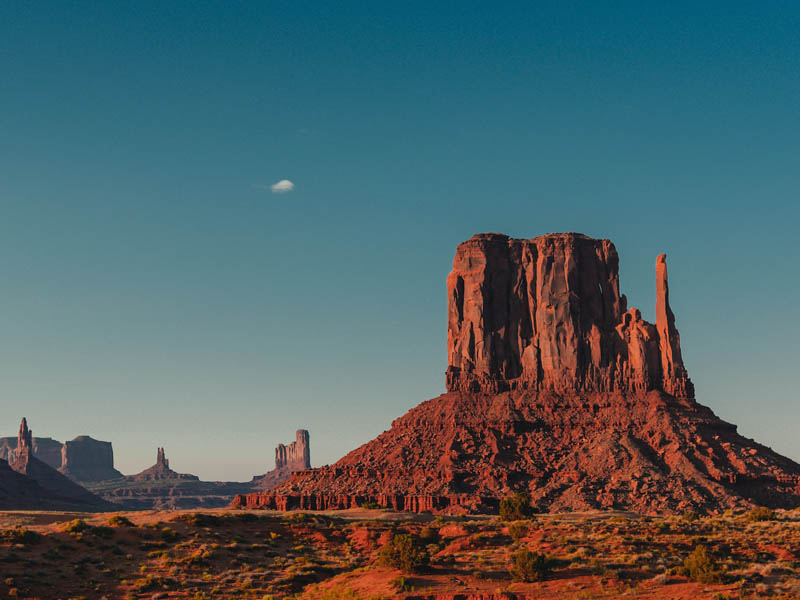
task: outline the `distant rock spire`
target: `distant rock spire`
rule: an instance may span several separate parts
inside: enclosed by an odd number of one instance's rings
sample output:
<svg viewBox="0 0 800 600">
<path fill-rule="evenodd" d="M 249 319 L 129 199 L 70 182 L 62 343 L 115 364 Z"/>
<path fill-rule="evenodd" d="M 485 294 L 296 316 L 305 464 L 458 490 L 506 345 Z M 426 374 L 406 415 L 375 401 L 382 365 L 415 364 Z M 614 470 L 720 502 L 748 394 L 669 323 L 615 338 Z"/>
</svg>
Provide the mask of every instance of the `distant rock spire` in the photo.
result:
<svg viewBox="0 0 800 600">
<path fill-rule="evenodd" d="M 26 418 L 23 416 L 18 434 L 17 453 L 21 453 L 24 449 L 28 449 L 32 452 L 33 448 L 32 435 L 32 431 L 28 427 Z"/>
<path fill-rule="evenodd" d="M 169 460 L 165 456 L 165 452 L 163 447 L 159 447 L 157 451 L 157 457 L 156 466 L 160 466 L 169 469 Z"/>
</svg>

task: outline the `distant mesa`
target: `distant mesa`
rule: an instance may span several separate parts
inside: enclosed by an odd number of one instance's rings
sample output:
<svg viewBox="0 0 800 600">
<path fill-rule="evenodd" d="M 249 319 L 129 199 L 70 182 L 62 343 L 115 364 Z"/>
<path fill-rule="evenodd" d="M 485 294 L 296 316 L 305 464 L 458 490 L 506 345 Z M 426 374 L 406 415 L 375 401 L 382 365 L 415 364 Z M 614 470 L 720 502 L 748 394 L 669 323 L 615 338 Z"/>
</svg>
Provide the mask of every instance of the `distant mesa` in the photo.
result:
<svg viewBox="0 0 800 600">
<path fill-rule="evenodd" d="M 140 482 L 168 480 L 185 480 L 200 481 L 198 476 L 190 474 L 179 473 L 169 468 L 169 461 L 166 457 L 165 452 L 163 447 L 158 447 L 157 452 L 156 463 L 149 468 L 137 474 L 124 477 L 124 480 Z"/>
<path fill-rule="evenodd" d="M 172 470 L 163 448 L 158 447 L 155 465 L 137 474 L 88 484 L 91 490 L 108 500 L 130 509 L 172 509 L 215 508 L 228 506 L 235 496 L 267 489 L 285 481 L 295 472 L 301 471 L 310 467 L 309 433 L 305 430 L 297 430 L 295 442 L 288 445 L 280 444 L 275 449 L 275 469 L 264 475 L 254 478 L 249 482 L 202 482 L 196 475 L 181 473 Z"/>
<path fill-rule="evenodd" d="M 656 323 L 647 322 L 620 292 L 617 250 L 611 242 L 575 233 L 557 233 L 524 240 L 492 233 L 476 235 L 458 246 L 447 282 L 447 392 L 414 408 L 393 422 L 390 429 L 330 466 L 302 471 L 270 490 L 237 496 L 232 506 L 286 509 L 345 509 L 368 502 L 403 510 L 466 513 L 497 511 L 500 499 L 514 492 L 527 492 L 538 511 L 630 510 L 642 513 L 674 513 L 686 510 L 713 511 L 757 505 L 788 508 L 800 507 L 800 465 L 737 433 L 736 426 L 722 420 L 695 399 L 695 391 L 684 364 L 675 318 L 671 309 L 665 254 L 656 257 Z"/>
</svg>

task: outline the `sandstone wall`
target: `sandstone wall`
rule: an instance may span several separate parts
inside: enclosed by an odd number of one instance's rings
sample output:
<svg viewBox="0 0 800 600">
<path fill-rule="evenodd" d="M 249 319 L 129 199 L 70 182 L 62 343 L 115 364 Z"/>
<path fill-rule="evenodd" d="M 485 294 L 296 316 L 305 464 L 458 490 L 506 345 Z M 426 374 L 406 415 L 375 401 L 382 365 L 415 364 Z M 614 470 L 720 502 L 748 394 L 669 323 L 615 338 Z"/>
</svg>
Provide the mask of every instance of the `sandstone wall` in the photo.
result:
<svg viewBox="0 0 800 600">
<path fill-rule="evenodd" d="M 80 436 L 63 444 L 61 454 L 62 462 L 59 470 L 64 474 L 78 481 L 99 481 L 119 478 L 123 475 L 114 468 L 114 462 L 113 451 L 111 442 L 96 440 L 88 436 Z"/>
<path fill-rule="evenodd" d="M 296 431 L 296 440 L 287 446 L 283 444 L 278 444 L 275 451 L 275 470 L 303 471 L 310 468 L 310 457 L 309 434 L 307 430 L 300 429 Z"/>
<path fill-rule="evenodd" d="M 448 281 L 448 390 L 495 392 L 512 389 L 545 389 L 559 392 L 580 391 L 663 391 L 681 397 L 693 397 L 693 389 L 681 359 L 679 336 L 669 302 L 665 254 L 657 258 L 657 325 L 644 321 L 638 308 L 627 309 L 626 297 L 619 292 L 618 253 L 610 240 L 594 240 L 578 233 L 544 235 L 530 240 L 514 239 L 501 234 L 479 234 L 458 246 Z"/>
</svg>

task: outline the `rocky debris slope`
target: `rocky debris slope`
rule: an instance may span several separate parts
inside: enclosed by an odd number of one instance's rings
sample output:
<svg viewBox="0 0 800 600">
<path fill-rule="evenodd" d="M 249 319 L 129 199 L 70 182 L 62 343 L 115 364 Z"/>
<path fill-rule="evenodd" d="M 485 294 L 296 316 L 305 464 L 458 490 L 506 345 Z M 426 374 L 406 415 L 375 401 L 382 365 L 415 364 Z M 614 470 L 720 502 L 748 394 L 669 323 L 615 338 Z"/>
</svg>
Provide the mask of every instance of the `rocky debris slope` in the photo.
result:
<svg viewBox="0 0 800 600">
<path fill-rule="evenodd" d="M 79 436 L 72 440 L 65 442 L 62 447 L 62 460 L 59 471 L 74 480 L 82 482 L 99 481 L 120 478 L 123 474 L 114 468 L 114 456 L 111 442 L 100 441 L 87 436 Z"/>
<path fill-rule="evenodd" d="M 284 482 L 294 473 L 310 469 L 310 436 L 307 430 L 300 429 L 296 431 L 296 440 L 287 446 L 279 443 L 275 450 L 275 469 L 263 475 L 254 477 L 251 483 L 256 490 L 268 490 Z"/>
<path fill-rule="evenodd" d="M 520 241 L 498 234 L 482 234 L 459 245 L 448 281 L 448 346 L 447 393 L 419 405 L 392 423 L 392 428 L 332 465 L 299 473 L 271 491 L 237 496 L 233 506 L 276 508 L 347 508 L 367 501 L 406 510 L 481 512 L 495 510 L 501 498 L 515 491 L 526 491 L 539 511 L 560 511 L 616 508 L 648 513 L 678 512 L 689 509 L 711 511 L 754 504 L 790 508 L 800 506 L 800 465 L 737 433 L 737 429 L 694 400 L 694 390 L 683 363 L 678 332 L 670 306 L 665 255 L 656 260 L 656 324 L 647 323 L 619 292 L 618 255 L 612 243 L 576 234 L 553 234 Z"/>
<path fill-rule="evenodd" d="M 73 509 L 92 510 L 106 510 L 113 507 L 107 502 L 96 496 L 86 489 L 74 482 L 34 456 L 32 432 L 28 428 L 26 419 L 23 417 L 19 432 L 15 459 L 10 465 L 11 469 L 33 481 L 46 492 L 43 498 L 47 504 L 52 498 L 61 503 L 70 505 Z M 25 508 L 33 508 L 38 503 L 34 502 L 31 506 L 26 504 Z"/>
</svg>

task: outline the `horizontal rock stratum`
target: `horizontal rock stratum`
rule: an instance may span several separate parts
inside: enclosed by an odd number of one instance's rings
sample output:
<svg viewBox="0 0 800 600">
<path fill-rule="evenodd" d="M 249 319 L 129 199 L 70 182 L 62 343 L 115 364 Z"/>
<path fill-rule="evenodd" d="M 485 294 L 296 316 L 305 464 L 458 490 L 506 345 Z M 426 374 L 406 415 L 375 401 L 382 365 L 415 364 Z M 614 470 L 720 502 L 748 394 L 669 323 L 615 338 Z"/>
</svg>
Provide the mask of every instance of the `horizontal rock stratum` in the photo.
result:
<svg viewBox="0 0 800 600">
<path fill-rule="evenodd" d="M 737 433 L 736 426 L 719 419 L 711 409 L 698 403 L 682 359 L 680 340 L 670 305 L 665 254 L 656 257 L 656 324 L 647 323 L 619 291 L 618 255 L 613 243 L 575 233 L 551 234 L 522 241 L 495 233 L 477 235 L 458 246 L 448 282 L 448 363 L 445 394 L 421 404 L 393 422 L 390 430 L 349 453 L 334 465 L 303 471 L 268 492 L 237 496 L 233 506 L 316 509 L 347 508 L 367 502 L 412 511 L 494 512 L 501 498 L 513 492 L 528 492 L 539 511 L 560 511 L 614 508 L 647 513 L 678 512 L 689 509 L 709 511 L 756 505 L 790 508 L 800 506 L 800 465 Z"/>
</svg>

